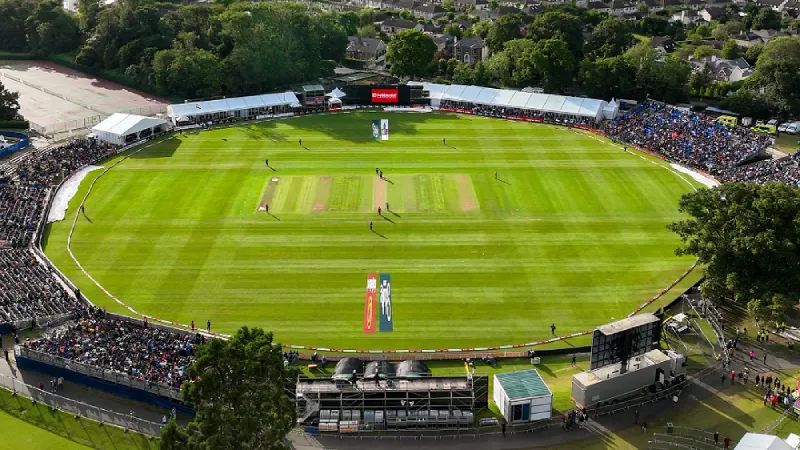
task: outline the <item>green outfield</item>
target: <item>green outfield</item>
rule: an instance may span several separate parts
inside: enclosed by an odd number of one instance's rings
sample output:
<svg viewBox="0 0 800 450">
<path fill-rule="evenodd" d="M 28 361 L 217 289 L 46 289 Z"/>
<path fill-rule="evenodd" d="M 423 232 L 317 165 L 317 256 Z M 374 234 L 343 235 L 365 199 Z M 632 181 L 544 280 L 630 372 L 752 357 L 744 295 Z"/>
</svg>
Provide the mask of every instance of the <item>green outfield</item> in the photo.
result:
<svg viewBox="0 0 800 450">
<path fill-rule="evenodd" d="M 360 349 L 477 347 L 527 342 L 548 337 L 554 321 L 559 335 L 586 329 L 625 315 L 673 281 L 691 265 L 692 259 L 673 255 L 679 241 L 665 226 L 679 217 L 675 209 L 680 195 L 692 189 L 693 182 L 652 157 L 629 153 L 587 134 L 558 127 L 448 114 L 356 113 L 305 117 L 176 136 L 132 155 L 97 181 L 74 231 L 72 248 L 79 262 L 104 288 L 139 312 L 183 323 L 212 321 L 214 330 L 231 332 L 241 325 L 265 327 L 284 343 Z M 79 271 L 66 252 L 66 240 L 78 203 L 100 171 L 90 173 L 71 203 L 66 220 L 49 226 L 44 245 L 47 255 L 97 304 L 125 312 Z M 390 272 L 393 282 L 394 332 L 366 335 L 361 331 L 367 273 Z M 392 134 L 387 142 L 371 140 L 370 120 L 388 118 Z M 374 209 L 389 202 L 391 211 L 380 216 Z M 376 168 L 383 170 L 386 180 L 375 177 Z"/>
</svg>

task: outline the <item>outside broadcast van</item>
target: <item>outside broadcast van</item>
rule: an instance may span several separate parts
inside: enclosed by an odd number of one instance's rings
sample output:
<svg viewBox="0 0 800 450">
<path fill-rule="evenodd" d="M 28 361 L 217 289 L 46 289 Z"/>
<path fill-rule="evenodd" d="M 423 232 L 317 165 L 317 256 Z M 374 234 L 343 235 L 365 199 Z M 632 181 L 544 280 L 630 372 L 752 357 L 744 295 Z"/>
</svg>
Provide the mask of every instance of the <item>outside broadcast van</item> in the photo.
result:
<svg viewBox="0 0 800 450">
<path fill-rule="evenodd" d="M 730 127 L 735 127 L 737 124 L 737 120 L 735 117 L 731 116 L 723 115 L 724 116 L 719 116 L 716 120 L 716 122 L 724 125 Z"/>
</svg>

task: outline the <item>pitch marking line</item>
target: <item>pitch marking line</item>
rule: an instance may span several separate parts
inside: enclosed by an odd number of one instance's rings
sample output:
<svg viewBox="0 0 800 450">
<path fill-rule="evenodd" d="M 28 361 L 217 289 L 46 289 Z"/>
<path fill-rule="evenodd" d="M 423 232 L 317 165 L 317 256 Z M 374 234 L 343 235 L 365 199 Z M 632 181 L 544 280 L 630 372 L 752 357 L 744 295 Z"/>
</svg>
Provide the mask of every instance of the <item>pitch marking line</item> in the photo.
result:
<svg viewBox="0 0 800 450">
<path fill-rule="evenodd" d="M 103 286 L 90 274 L 85 269 L 74 254 L 71 248 L 72 237 L 75 230 L 80 212 L 92 191 L 97 181 L 105 175 L 112 169 L 139 152 L 173 137 L 153 141 L 134 151 L 126 155 L 116 162 L 104 169 L 102 173 L 92 180 L 89 188 L 76 209 L 72 225 L 69 232 L 67 240 L 67 250 L 71 258 L 75 263 L 83 274 L 90 280 L 106 295 L 135 316 L 139 316 L 148 319 L 152 319 L 164 324 L 186 329 L 192 328 L 188 325 L 166 320 L 140 313 L 135 309 L 115 296 Z M 199 331 L 204 334 L 229 338 L 229 335 L 220 333 L 207 333 Z"/>
</svg>

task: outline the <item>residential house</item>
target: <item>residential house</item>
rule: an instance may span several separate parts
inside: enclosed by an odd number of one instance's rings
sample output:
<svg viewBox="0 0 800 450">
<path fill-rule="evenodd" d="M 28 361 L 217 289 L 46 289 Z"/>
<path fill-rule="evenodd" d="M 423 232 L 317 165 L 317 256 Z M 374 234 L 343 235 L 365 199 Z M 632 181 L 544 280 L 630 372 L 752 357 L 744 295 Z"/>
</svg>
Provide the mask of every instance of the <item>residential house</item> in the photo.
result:
<svg viewBox="0 0 800 450">
<path fill-rule="evenodd" d="M 649 43 L 650 47 L 664 53 L 670 53 L 674 52 L 676 48 L 676 43 L 669 37 L 663 36 L 661 37 L 655 37 L 651 38 Z"/>
<path fill-rule="evenodd" d="M 607 4 L 600 1 L 594 0 L 588 1 L 587 9 L 594 10 L 598 11 L 598 12 L 610 14 L 611 12 L 611 7 Z"/>
<path fill-rule="evenodd" d="M 704 21 L 709 22 L 716 21 L 725 18 L 727 14 L 725 8 L 721 7 L 709 7 L 702 9 L 699 13 L 700 16 Z"/>
<path fill-rule="evenodd" d="M 470 10 L 483 11 L 481 10 L 488 11 L 489 9 L 489 4 L 488 0 L 455 0 L 454 5 L 456 9 L 464 11 Z"/>
<path fill-rule="evenodd" d="M 439 35 L 443 33 L 444 27 L 440 25 L 437 25 L 429 23 L 417 24 L 415 29 L 431 36 Z"/>
<path fill-rule="evenodd" d="M 755 45 L 762 44 L 763 42 L 760 36 L 751 31 L 744 31 L 732 37 L 736 44 L 742 47 L 749 48 Z"/>
<path fill-rule="evenodd" d="M 690 57 L 689 61 L 692 66 L 692 70 L 696 72 L 702 70 L 707 66 L 711 72 L 712 80 L 719 82 L 734 82 L 743 80 L 749 77 L 753 73 L 753 69 L 747 61 L 742 58 L 732 60 L 721 58 L 714 55 L 702 58 L 696 58 Z"/>
<path fill-rule="evenodd" d="M 433 37 L 433 40 L 436 45 L 437 49 L 437 54 L 443 58 L 447 60 L 453 57 L 453 48 L 455 41 L 455 37 L 448 35 L 439 35 Z"/>
<path fill-rule="evenodd" d="M 348 45 L 346 51 L 346 57 L 353 60 L 381 62 L 383 61 L 387 50 L 387 45 L 382 40 L 371 38 L 363 38 L 356 36 L 348 36 Z"/>
<path fill-rule="evenodd" d="M 398 32 L 405 30 L 413 29 L 416 27 L 417 23 L 410 20 L 399 18 L 390 18 L 380 23 L 380 31 L 390 36 Z"/>
<path fill-rule="evenodd" d="M 644 5 L 650 13 L 658 12 L 664 10 L 665 6 L 662 0 L 643 0 L 640 4 Z"/>
<path fill-rule="evenodd" d="M 637 12 L 636 5 L 635 3 L 629 0 L 612 0 L 610 4 L 611 14 L 612 16 L 621 17 L 627 14 L 632 14 Z"/>
<path fill-rule="evenodd" d="M 453 57 L 459 61 L 472 65 L 480 61 L 488 59 L 489 55 L 489 51 L 488 47 L 480 37 L 476 36 L 459 40 L 453 45 Z"/>
<path fill-rule="evenodd" d="M 787 33 L 777 30 L 771 29 L 763 29 L 761 30 L 754 30 L 750 31 L 757 36 L 765 43 L 776 37 L 783 36 L 787 35 Z"/>
<path fill-rule="evenodd" d="M 674 22 L 679 22 L 686 26 L 695 25 L 699 23 L 703 20 L 696 11 L 692 10 L 683 10 L 676 13 L 671 16 L 670 20 Z"/>
<path fill-rule="evenodd" d="M 431 3 L 416 3 L 416 1 L 411 9 L 411 11 L 413 14 L 426 20 L 433 20 L 446 15 L 447 11 L 441 6 L 437 4 Z"/>
</svg>

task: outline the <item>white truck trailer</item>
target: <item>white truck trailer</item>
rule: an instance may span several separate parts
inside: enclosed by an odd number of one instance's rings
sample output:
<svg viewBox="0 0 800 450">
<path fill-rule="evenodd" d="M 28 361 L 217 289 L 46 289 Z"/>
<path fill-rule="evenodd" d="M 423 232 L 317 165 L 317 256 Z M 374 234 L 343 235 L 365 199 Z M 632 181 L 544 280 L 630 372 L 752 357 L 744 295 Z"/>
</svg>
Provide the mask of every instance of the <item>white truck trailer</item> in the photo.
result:
<svg viewBox="0 0 800 450">
<path fill-rule="evenodd" d="M 612 364 L 596 369 L 573 375 L 572 392 L 573 399 L 579 408 L 590 408 L 619 401 L 642 394 L 646 390 L 654 391 L 664 389 L 685 379 L 686 370 L 684 366 L 685 362 L 685 356 L 671 350 L 661 350 L 655 349 L 641 355 L 630 358 L 627 362 L 627 370 L 622 371 L 621 363 Z"/>
</svg>

